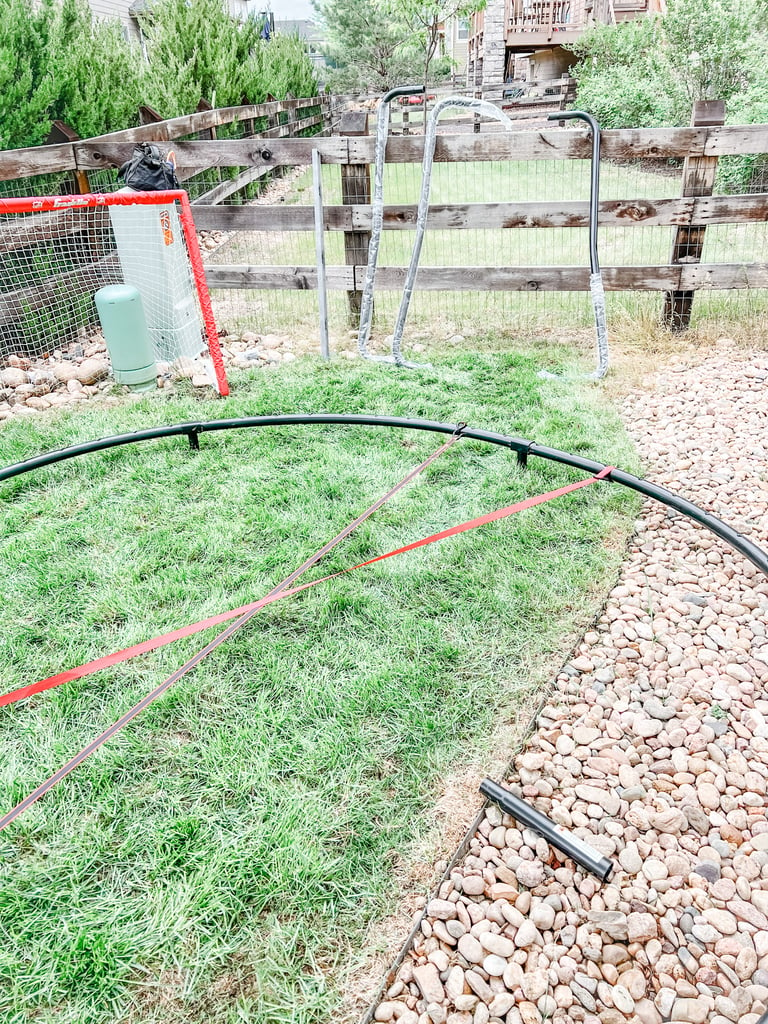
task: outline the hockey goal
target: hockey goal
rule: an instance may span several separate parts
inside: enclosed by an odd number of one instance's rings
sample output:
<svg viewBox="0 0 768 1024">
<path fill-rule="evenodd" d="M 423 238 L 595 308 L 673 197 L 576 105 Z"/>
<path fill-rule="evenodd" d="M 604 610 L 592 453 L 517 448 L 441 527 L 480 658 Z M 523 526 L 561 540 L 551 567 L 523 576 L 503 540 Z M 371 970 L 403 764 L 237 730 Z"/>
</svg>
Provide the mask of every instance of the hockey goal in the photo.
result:
<svg viewBox="0 0 768 1024">
<path fill-rule="evenodd" d="M 188 374 L 196 367 L 207 375 L 222 396 L 229 392 L 189 200 L 185 191 L 137 192 L 126 190 L 117 193 L 0 199 L 0 361 L 14 354 L 37 359 L 48 357 L 100 328 L 93 295 L 104 285 L 123 283 L 135 286 L 140 293 L 157 363 L 175 366 Z"/>
</svg>

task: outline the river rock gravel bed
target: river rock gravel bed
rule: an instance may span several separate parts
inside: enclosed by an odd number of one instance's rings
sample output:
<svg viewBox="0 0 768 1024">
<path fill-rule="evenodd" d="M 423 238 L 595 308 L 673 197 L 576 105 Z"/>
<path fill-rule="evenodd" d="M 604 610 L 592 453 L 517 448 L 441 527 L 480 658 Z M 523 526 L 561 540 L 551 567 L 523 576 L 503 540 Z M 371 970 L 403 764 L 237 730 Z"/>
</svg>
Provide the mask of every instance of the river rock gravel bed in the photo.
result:
<svg viewBox="0 0 768 1024">
<path fill-rule="evenodd" d="M 21 415 L 33 415 L 55 407 L 64 408 L 89 399 L 97 399 L 113 405 L 130 392 L 114 381 L 106 345 L 102 334 L 84 332 L 81 337 L 48 355 L 33 359 L 16 352 L 5 358 L 5 366 L 0 367 L 0 421 Z M 225 369 L 269 367 L 297 360 L 296 347 L 303 356 L 310 350 L 309 343 L 304 347 L 283 336 L 260 335 L 248 331 L 236 336 L 224 336 L 219 339 Z M 212 367 L 207 359 L 181 356 L 171 363 L 158 362 L 157 389 L 171 394 L 178 380 L 190 380 L 193 387 L 203 390 L 214 388 Z"/>
<path fill-rule="evenodd" d="M 467 850 L 423 912 L 414 942 L 374 1011 L 375 1020 L 402 1024 L 701 1024 L 755 1024 L 768 1005 L 768 578 L 703 528 L 651 501 L 643 509 L 620 576 L 600 617 L 564 668 L 535 724 L 535 731 L 504 783 L 615 862 L 615 872 L 603 884 L 491 804 Z M 722 518 L 760 544 L 768 547 L 768 359 L 764 353 L 748 356 L 724 342 L 698 367 L 672 367 L 623 402 L 623 417 L 642 455 L 646 477 L 684 495 Z"/>
</svg>

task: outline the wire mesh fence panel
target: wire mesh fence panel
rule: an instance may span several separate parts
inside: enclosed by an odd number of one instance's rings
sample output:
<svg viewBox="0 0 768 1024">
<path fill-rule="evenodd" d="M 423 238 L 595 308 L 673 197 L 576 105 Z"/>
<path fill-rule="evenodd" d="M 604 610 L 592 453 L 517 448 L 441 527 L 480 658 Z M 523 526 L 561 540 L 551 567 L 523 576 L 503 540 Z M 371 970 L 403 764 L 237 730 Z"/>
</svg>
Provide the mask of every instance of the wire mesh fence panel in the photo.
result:
<svg viewBox="0 0 768 1024">
<path fill-rule="evenodd" d="M 157 128 L 159 145 L 165 152 L 186 141 L 215 140 L 225 141 L 269 137 L 276 134 L 280 137 L 308 137 L 326 129 L 326 111 L 322 103 L 301 101 L 294 105 L 290 109 L 255 115 L 250 117 L 244 112 L 222 123 L 187 134 L 168 137 L 167 132 L 174 122 L 160 122 Z M 116 191 L 124 184 L 117 178 L 117 167 L 79 172 L 72 170 L 0 181 L 0 199 L 73 194 L 84 192 L 101 194 Z M 179 168 L 179 179 L 193 202 L 199 200 L 216 188 L 243 179 L 241 187 L 213 200 L 227 204 L 240 204 L 260 195 L 275 172 L 265 168 L 252 177 L 253 167 L 214 166 L 198 170 Z M 124 133 L 119 132 L 99 138 L 121 143 Z M 81 186 L 86 181 L 87 188 Z"/>
<path fill-rule="evenodd" d="M 706 229 L 700 259 L 702 263 L 724 263 L 739 266 L 768 261 L 768 223 L 762 218 L 743 222 L 710 224 Z M 726 291 L 702 289 L 697 294 L 693 309 L 693 323 L 716 319 L 730 321 L 745 317 L 764 317 L 768 311 L 768 294 L 765 290 L 742 287 Z M 757 195 L 768 193 L 768 153 L 758 153 L 720 157 L 713 192 L 714 196 Z M 748 273 L 744 269 L 745 281 Z"/>
<path fill-rule="evenodd" d="M 78 192 L 72 170 L 29 176 L 22 178 L 0 181 L 0 200 L 21 198 L 29 196 L 68 195 Z"/>
<path fill-rule="evenodd" d="M 417 280 L 406 335 L 480 330 L 492 323 L 495 329 L 526 330 L 590 326 L 593 314 L 588 292 L 524 291 L 442 291 L 419 289 Z M 590 185 L 590 163 L 583 159 L 489 162 L 446 162 L 434 164 L 430 200 L 432 205 L 515 202 L 528 203 L 588 201 Z M 589 262 L 588 227 L 537 227 L 470 229 L 435 229 L 427 227 L 420 263 L 424 267 L 587 267 Z M 217 296 L 228 308 L 234 328 L 306 334 L 316 329 L 317 296 L 311 291 L 275 289 Z M 681 161 L 643 159 L 623 162 L 604 161 L 601 170 L 601 201 L 623 201 L 633 209 L 662 199 L 678 198 L 681 187 Z M 664 266 L 669 263 L 676 229 L 670 225 L 639 225 L 629 214 L 626 224 L 603 224 L 599 230 L 599 254 L 602 267 Z M 217 262 L 269 266 L 313 266 L 315 241 L 310 231 L 241 232 L 212 258 Z M 766 229 L 763 224 L 715 225 L 708 228 L 704 259 L 714 262 L 749 262 L 765 253 Z M 421 187 L 421 166 L 395 162 L 384 169 L 384 200 L 386 205 L 417 204 Z M 662 295 L 658 292 L 608 292 L 608 315 L 621 318 L 660 314 Z M 413 230 L 384 230 L 379 256 L 379 268 L 407 266 L 414 238 Z M 374 331 L 382 335 L 390 333 L 400 299 L 399 291 L 376 289 Z M 311 173 L 297 168 L 286 181 L 290 188 L 275 199 L 286 204 L 311 205 Z M 339 335 L 351 327 L 345 295 L 332 291 L 329 296 L 330 325 Z M 323 195 L 326 205 L 339 205 L 342 200 L 341 176 L 337 165 L 323 166 Z M 327 231 L 326 258 L 328 266 L 343 266 L 347 255 L 342 231 Z M 356 262 L 365 263 L 365 252 L 360 252 Z M 721 292 L 718 305 L 726 305 Z"/>
<path fill-rule="evenodd" d="M 431 206 L 506 203 L 530 204 L 523 226 L 452 228 L 427 226 L 420 262 L 422 268 L 528 268 L 530 281 L 505 290 L 433 290 L 416 284 L 406 329 L 406 341 L 427 331 L 436 334 L 490 330 L 530 331 L 590 326 L 594 317 L 588 291 L 557 291 L 538 286 L 537 268 L 589 268 L 589 239 L 586 210 L 590 192 L 589 160 L 533 160 L 436 162 L 432 169 Z M 679 224 L 691 223 L 691 211 L 670 213 L 670 202 L 681 198 L 683 167 L 682 158 L 647 158 L 628 160 L 602 159 L 600 198 L 604 204 L 598 239 L 599 264 L 604 268 L 662 268 L 689 262 L 748 264 L 765 260 L 767 229 L 762 221 L 707 225 L 696 259 L 679 249 Z M 317 297 L 312 288 L 217 293 L 235 329 L 306 334 L 317 330 Z M 250 266 L 312 268 L 315 260 L 312 231 L 240 232 L 209 259 L 215 262 Z M 724 316 L 765 307 L 765 294 L 748 289 L 718 290 L 703 288 L 696 293 L 695 322 L 707 315 Z M 421 164 L 389 163 L 384 170 L 384 201 L 387 206 L 417 206 L 422 182 Z M 662 316 L 664 290 L 609 291 L 607 295 L 608 320 Z M 743 190 L 745 180 L 756 190 L 764 186 L 768 159 L 722 158 L 715 194 Z M 380 270 L 407 267 L 414 240 L 412 221 L 407 229 L 384 229 L 378 260 Z M 311 172 L 297 168 L 282 181 L 282 192 L 270 195 L 271 184 L 257 202 L 309 206 L 312 201 Z M 364 232 L 357 232 L 361 244 L 351 252 L 350 231 L 327 230 L 325 236 L 327 266 L 365 265 Z M 366 187 L 356 196 L 348 176 L 343 187 L 339 165 L 323 166 L 323 197 L 327 206 L 371 202 Z M 384 338 L 392 330 L 401 294 L 396 288 L 383 286 L 381 274 L 375 292 L 374 337 Z M 354 324 L 346 294 L 332 289 L 329 295 L 330 328 L 342 337 Z M 565 203 L 581 203 L 577 226 L 569 226 Z M 538 204 L 550 204 L 542 214 Z"/>
<path fill-rule="evenodd" d="M 566 159 L 515 160 L 435 162 L 432 173 L 431 205 L 464 210 L 469 226 L 447 227 L 448 215 L 433 216 L 428 223 L 419 266 L 435 273 L 417 278 L 405 338 L 426 332 L 557 329 L 590 325 L 593 316 L 588 290 L 556 290 L 558 283 L 573 285 L 590 263 L 586 209 L 590 188 L 590 161 Z M 694 320 L 765 308 L 765 290 L 739 286 L 761 278 L 738 269 L 765 263 L 766 225 L 752 212 L 738 223 L 726 223 L 710 206 L 702 221 L 669 204 L 682 196 L 684 159 L 606 159 L 601 161 L 601 219 L 597 251 L 603 268 L 634 268 L 625 278 L 653 277 L 654 268 L 663 268 L 672 283 L 674 266 L 681 267 L 680 281 L 695 281 Z M 201 239 L 208 266 L 234 266 L 244 282 L 261 268 L 286 268 L 284 288 L 220 289 L 214 297 L 224 326 L 237 331 L 317 333 L 317 295 L 314 288 L 315 247 L 312 230 L 276 230 L 273 217 L 268 231 L 202 232 Z M 185 189 L 199 205 L 268 204 L 309 207 L 313 199 L 309 168 L 231 167 L 222 166 L 214 156 L 209 167 L 178 168 Z M 166 150 L 189 139 L 266 139 L 305 136 L 327 127 L 328 103 L 302 100 L 241 109 L 239 118 L 224 124 L 208 119 L 201 131 L 161 144 Z M 325 231 L 326 263 L 333 271 L 329 303 L 330 328 L 340 336 L 354 327 L 355 301 L 367 255 L 368 224 L 358 210 L 353 227 Z M 374 336 L 383 339 L 392 329 L 401 296 L 399 289 L 414 243 L 413 216 L 389 219 L 383 234 L 375 295 Z M 719 157 L 713 197 L 742 196 L 768 189 L 767 153 Z M 371 168 L 324 165 L 323 188 L 326 206 L 369 205 Z M 0 196 L 72 194 L 83 188 L 85 172 L 69 170 L 0 184 Z M 422 184 L 421 164 L 389 163 L 384 172 L 384 201 L 389 206 L 417 206 Z M 608 318 L 661 314 L 664 291 L 617 291 L 607 283 Z M 83 268 L 61 239 L 50 239 L 31 256 L 39 275 L 45 275 L 47 262 L 59 260 L 64 269 L 48 275 L 53 279 L 78 280 Z M 395 135 L 422 131 L 425 109 L 393 105 L 391 126 Z M 93 193 L 111 193 L 120 185 L 114 169 L 87 171 L 87 185 Z M 472 119 L 463 111 L 448 112 L 440 136 L 472 133 Z M 476 214 L 490 204 L 522 204 L 508 226 L 483 226 L 493 223 L 492 212 Z M 3 253 L 3 295 L 14 294 L 13 279 L 25 257 Z M 690 275 L 690 266 L 700 262 L 728 272 Z M 482 133 L 506 133 L 506 125 L 483 120 Z M 77 305 L 81 298 L 62 295 L 61 305 Z M 610 153 L 630 150 L 612 139 Z M 727 279 L 736 285 L 729 290 L 712 286 Z M 456 286 L 443 288 L 438 271 Z M 464 281 L 456 274 L 460 267 L 469 271 Z M 525 274 L 509 275 L 513 268 L 525 269 Z M 61 328 L 56 316 L 50 334 Z"/>
<path fill-rule="evenodd" d="M 279 289 L 213 289 L 211 295 L 217 323 L 231 334 L 253 331 L 265 334 L 286 333 L 301 335 L 318 332 L 317 293 L 313 290 Z M 204 253 L 206 266 L 233 265 L 255 268 L 274 266 L 302 267 L 315 265 L 314 233 L 309 231 L 250 230 L 222 233 L 218 246 Z M 308 206 L 312 205 L 312 183 L 311 170 L 303 167 L 281 169 L 281 173 L 271 176 L 260 196 L 251 201 L 254 206 L 283 204 Z M 343 240 L 340 248 L 333 245 L 337 232 L 332 232 L 325 238 L 328 265 L 343 261 Z M 339 178 L 339 167 L 326 166 L 323 170 L 324 186 Z M 345 297 L 330 292 L 329 305 L 334 308 Z M 325 195 L 325 201 L 330 203 L 338 200 Z"/>
<path fill-rule="evenodd" d="M 192 173 L 186 173 L 181 169 L 180 180 L 193 203 L 214 203 L 226 205 L 243 205 L 262 195 L 273 179 L 280 176 L 280 169 L 276 170 L 263 166 L 243 166 L 214 166 Z M 254 117 L 241 117 L 216 127 L 216 137 L 220 140 L 242 140 L 269 137 L 270 133 L 276 132 L 282 137 L 306 137 L 316 134 L 325 127 L 323 107 L 318 104 L 309 106 L 303 105 L 295 110 L 280 110 L 273 114 Z M 199 136 L 187 136 L 190 141 Z"/>
<path fill-rule="evenodd" d="M 201 369 L 207 366 L 212 347 L 211 324 L 206 325 L 204 283 L 195 277 L 177 202 L 161 193 L 155 198 L 148 193 L 133 201 L 128 195 L 53 197 L 48 201 L 37 197 L 0 204 L 0 357 L 15 355 L 39 359 L 63 353 L 100 328 L 94 295 L 107 285 L 126 284 L 138 289 L 155 357 L 162 363 L 201 359 Z"/>
</svg>

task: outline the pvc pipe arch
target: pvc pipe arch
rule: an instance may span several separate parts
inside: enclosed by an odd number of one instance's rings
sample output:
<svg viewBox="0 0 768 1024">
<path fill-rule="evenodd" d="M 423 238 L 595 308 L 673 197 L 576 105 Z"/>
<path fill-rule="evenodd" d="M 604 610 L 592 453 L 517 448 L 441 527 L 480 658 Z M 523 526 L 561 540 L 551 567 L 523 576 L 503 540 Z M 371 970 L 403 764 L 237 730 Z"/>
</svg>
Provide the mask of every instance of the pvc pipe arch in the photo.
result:
<svg viewBox="0 0 768 1024">
<path fill-rule="evenodd" d="M 467 426 L 415 418 L 380 416 L 360 414 L 321 414 L 290 414 L 180 423 L 87 441 L 42 454 L 0 469 L 0 481 L 7 480 L 31 471 L 79 456 L 145 441 L 177 436 L 186 436 L 192 448 L 198 448 L 200 434 L 223 430 L 281 426 L 327 425 L 368 426 L 420 430 L 452 435 L 460 429 L 464 437 L 507 448 L 515 452 L 521 465 L 526 465 L 531 457 L 562 464 L 595 475 L 606 469 L 606 465 L 597 461 L 521 438 Z M 657 501 L 689 518 L 707 529 L 740 553 L 768 577 L 768 552 L 722 520 L 685 498 L 663 487 L 613 467 L 606 479 Z"/>
</svg>

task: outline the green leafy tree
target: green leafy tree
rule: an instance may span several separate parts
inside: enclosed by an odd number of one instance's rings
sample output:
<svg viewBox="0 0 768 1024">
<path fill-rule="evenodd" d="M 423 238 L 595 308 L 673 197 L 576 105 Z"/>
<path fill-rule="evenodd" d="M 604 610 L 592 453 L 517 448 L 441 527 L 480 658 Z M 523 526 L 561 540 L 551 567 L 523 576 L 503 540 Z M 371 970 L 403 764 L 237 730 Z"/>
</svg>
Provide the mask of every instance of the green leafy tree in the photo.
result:
<svg viewBox="0 0 768 1024">
<path fill-rule="evenodd" d="M 297 96 L 313 95 L 317 89 L 313 66 L 297 36 L 279 36 L 268 41 L 261 38 L 262 21 L 252 18 L 240 23 L 226 11 L 222 0 L 161 0 L 143 15 L 142 23 L 147 42 L 148 61 L 124 37 L 119 22 L 95 18 L 85 0 L 0 0 L 0 149 L 38 145 L 46 139 L 53 119 L 61 119 L 85 138 L 136 124 L 138 103 L 147 101 L 168 117 L 193 111 L 202 96 L 220 106 L 262 101 L 269 92 L 281 99 L 288 93 Z"/>
<path fill-rule="evenodd" d="M 742 99 L 764 75 L 766 0 L 669 0 L 666 15 L 592 29 L 573 47 L 580 59 L 573 71 L 578 83 L 577 104 L 592 112 L 605 127 L 630 127 L 688 123 L 693 102 L 712 98 L 725 99 L 729 112 L 742 104 Z"/>
<path fill-rule="evenodd" d="M 332 69 L 327 78 L 334 88 L 345 90 L 372 87 L 374 91 L 383 91 L 412 74 L 418 65 L 418 56 L 413 52 L 408 52 L 408 28 L 379 0 L 355 0 L 354 4 L 346 0 L 314 0 L 314 4 L 325 30 L 326 43 L 324 51 Z"/>
<path fill-rule="evenodd" d="M 48 68 L 49 36 L 53 14 L 50 2 L 36 9 L 31 0 L 0 0 L 0 148 L 5 149 L 36 145 L 43 141 L 50 128 L 49 110 L 54 92 L 53 80 Z"/>
<path fill-rule="evenodd" d="M 38 144 L 45 140 L 54 119 L 61 119 L 85 138 L 134 124 L 139 92 L 140 67 L 138 59 L 124 39 L 118 23 L 94 19 L 86 0 L 63 0 L 60 4 L 47 0 L 35 8 L 29 0 L 0 0 L 0 148 L 11 148 Z"/>
<path fill-rule="evenodd" d="M 54 81 L 54 93 L 50 112 L 53 118 L 61 119 L 85 138 L 130 126 L 136 122 L 142 72 L 138 53 L 132 52 L 123 35 L 119 22 L 95 19 L 86 0 L 63 0 L 56 11 L 50 35 L 49 72 Z"/>
<path fill-rule="evenodd" d="M 571 72 L 578 82 L 576 105 L 592 113 L 604 128 L 655 126 L 674 123 L 677 112 L 687 102 L 664 57 L 662 27 L 659 19 L 650 17 L 608 26 L 599 26 L 586 33 L 572 48 L 580 59 Z"/>
<path fill-rule="evenodd" d="M 176 116 L 194 109 L 200 98 L 205 97 L 221 107 L 241 102 L 246 77 L 243 66 L 248 59 L 251 45 L 257 45 L 258 39 L 255 23 L 248 20 L 239 32 L 238 24 L 225 8 L 222 0 L 191 0 L 181 3 L 176 0 L 161 0 L 141 14 L 140 23 L 145 36 L 149 67 L 145 76 L 144 89 L 149 103 L 166 116 Z"/>
<path fill-rule="evenodd" d="M 665 44 L 665 55 L 673 74 L 680 82 L 690 106 L 694 101 L 718 98 L 728 101 L 748 85 L 754 48 L 760 34 L 759 5 L 751 0 L 710 0 L 706 4 L 695 0 L 670 0 L 667 13 L 662 21 Z"/>
<path fill-rule="evenodd" d="M 316 81 L 310 60 L 298 38 L 278 36 L 268 41 L 261 38 L 262 21 L 250 17 L 241 23 L 228 12 L 222 0 L 188 0 L 184 4 L 173 0 L 161 0 L 142 16 L 142 26 L 146 39 L 149 67 L 143 87 L 152 104 L 166 116 L 174 116 L 194 109 L 200 98 L 204 97 L 218 106 L 238 105 L 244 100 L 258 104 L 269 93 L 281 99 L 289 92 L 296 96 L 312 94 L 316 88 Z"/>
<path fill-rule="evenodd" d="M 384 4 L 398 23 L 406 26 L 409 47 L 417 49 L 421 57 L 422 77 L 425 88 L 428 83 L 432 61 L 437 56 L 441 32 L 446 23 L 454 18 L 467 19 L 474 13 L 485 7 L 485 0 L 383 0 Z"/>
<path fill-rule="evenodd" d="M 728 107 L 728 122 L 735 124 L 768 123 L 768 69 L 764 56 L 764 48 L 755 48 L 752 54 L 752 65 L 749 76 L 749 85 L 732 97 Z M 768 158 L 762 154 L 748 154 L 746 155 L 721 157 L 718 164 L 718 186 L 727 192 L 768 192 Z"/>
<path fill-rule="evenodd" d="M 286 35 L 278 34 L 268 42 L 261 41 L 261 46 L 252 54 L 250 66 L 254 77 L 253 94 L 260 93 L 260 101 L 269 93 L 280 99 L 284 98 L 289 94 L 296 97 L 317 95 L 318 87 L 314 66 L 307 53 L 305 43 L 295 34 Z"/>
</svg>

